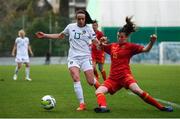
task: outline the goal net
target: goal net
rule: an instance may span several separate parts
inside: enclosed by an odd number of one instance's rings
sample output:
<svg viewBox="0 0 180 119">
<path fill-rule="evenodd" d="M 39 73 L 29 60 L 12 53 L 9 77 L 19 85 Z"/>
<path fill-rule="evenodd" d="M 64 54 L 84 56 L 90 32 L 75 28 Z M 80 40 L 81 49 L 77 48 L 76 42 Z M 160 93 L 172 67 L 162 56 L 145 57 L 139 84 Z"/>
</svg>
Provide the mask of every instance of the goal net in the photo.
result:
<svg viewBox="0 0 180 119">
<path fill-rule="evenodd" d="M 180 64 L 180 42 L 161 42 L 159 45 L 159 64 Z"/>
</svg>

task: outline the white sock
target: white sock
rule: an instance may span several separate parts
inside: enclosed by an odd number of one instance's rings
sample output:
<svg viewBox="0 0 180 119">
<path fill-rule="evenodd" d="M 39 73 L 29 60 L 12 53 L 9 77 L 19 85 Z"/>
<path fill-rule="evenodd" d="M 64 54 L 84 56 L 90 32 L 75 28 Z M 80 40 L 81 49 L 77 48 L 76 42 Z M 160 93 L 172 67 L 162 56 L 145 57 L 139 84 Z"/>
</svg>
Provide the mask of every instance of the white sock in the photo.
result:
<svg viewBox="0 0 180 119">
<path fill-rule="evenodd" d="M 15 71 L 16 76 L 18 73 L 18 66 L 16 66 Z"/>
<path fill-rule="evenodd" d="M 84 99 L 83 92 L 82 88 L 81 83 L 79 80 L 78 82 L 74 82 L 74 90 L 78 99 L 80 103 L 84 103 Z"/>
<path fill-rule="evenodd" d="M 26 78 L 29 78 L 30 68 L 28 67 L 27 66 L 25 70 L 26 72 Z"/>
</svg>

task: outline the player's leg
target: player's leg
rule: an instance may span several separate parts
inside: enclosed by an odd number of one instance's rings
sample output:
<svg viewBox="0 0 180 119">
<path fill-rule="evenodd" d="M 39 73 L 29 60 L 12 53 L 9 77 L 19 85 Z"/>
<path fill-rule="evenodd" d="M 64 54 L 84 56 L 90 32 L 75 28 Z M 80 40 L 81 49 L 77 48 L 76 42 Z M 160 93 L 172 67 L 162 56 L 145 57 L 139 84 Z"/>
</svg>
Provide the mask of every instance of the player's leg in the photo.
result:
<svg viewBox="0 0 180 119">
<path fill-rule="evenodd" d="M 94 109 L 94 110 L 96 113 L 100 113 L 111 112 L 109 111 L 111 110 L 107 109 L 107 105 L 105 95 L 107 93 L 113 94 L 122 88 L 123 86 L 120 81 L 113 79 L 115 80 L 108 79 L 106 80 L 105 80 L 101 86 L 97 89 L 95 93 L 96 93 L 97 101 L 97 102 L 99 106 L 99 107 Z"/>
<path fill-rule="evenodd" d="M 14 77 L 13 75 L 13 80 L 17 80 L 18 71 L 19 71 L 22 66 L 22 63 L 18 62 L 17 61 L 17 66 L 15 68 Z"/>
<path fill-rule="evenodd" d="M 138 83 L 133 83 L 129 85 L 129 89 L 134 93 L 136 94 L 147 103 L 152 105 L 153 106 L 154 106 L 160 110 L 163 111 L 172 112 L 173 111 L 172 107 L 166 107 L 161 104 L 158 102 L 146 92 L 144 91 L 140 88 L 139 87 L 137 84 Z"/>
<path fill-rule="evenodd" d="M 96 61 L 93 61 L 93 68 L 94 74 L 97 80 L 99 80 L 99 77 L 98 72 L 96 68 Z"/>
<path fill-rule="evenodd" d="M 70 60 L 68 63 L 68 67 L 72 78 L 74 83 L 74 90 L 76 94 L 77 98 L 79 101 L 79 107 L 77 109 L 78 111 L 85 110 L 86 108 L 84 100 L 83 90 L 81 85 L 80 78 L 80 67 L 76 60 Z"/>
<path fill-rule="evenodd" d="M 74 67 L 70 67 L 69 70 L 74 83 L 74 90 L 76 94 L 77 98 L 78 99 L 80 104 L 78 108 L 76 109 L 80 111 L 82 110 L 85 110 L 86 109 L 84 99 L 83 91 L 80 80 L 80 69 L 78 67 L 72 66 Z"/>
<path fill-rule="evenodd" d="M 94 70 L 90 69 L 86 71 L 84 71 L 84 72 L 86 79 L 89 85 L 93 85 L 96 89 L 100 86 L 100 84 L 96 78 L 95 79 L 93 71 Z"/>
<path fill-rule="evenodd" d="M 98 65 L 99 71 L 100 71 L 104 81 L 106 80 L 106 73 L 104 69 L 104 64 L 102 63 L 98 63 Z"/>
<path fill-rule="evenodd" d="M 87 60 L 89 59 L 84 59 L 83 61 L 82 59 L 81 66 L 82 70 L 83 70 L 87 81 L 89 85 L 93 85 L 96 89 L 100 86 L 100 84 L 96 78 L 94 76 L 93 68 L 91 59 Z"/>
<path fill-rule="evenodd" d="M 104 86 L 100 86 L 95 92 L 97 98 L 97 102 L 99 106 L 100 107 L 98 107 L 93 110 L 97 113 L 103 113 L 110 112 L 109 108 L 108 110 L 107 107 L 107 106 L 105 94 L 108 93 L 108 88 Z"/>
<path fill-rule="evenodd" d="M 29 81 L 33 81 L 32 80 L 30 77 L 30 66 L 29 62 L 26 62 L 24 63 L 26 67 L 25 70 L 26 75 L 25 79 Z"/>
</svg>

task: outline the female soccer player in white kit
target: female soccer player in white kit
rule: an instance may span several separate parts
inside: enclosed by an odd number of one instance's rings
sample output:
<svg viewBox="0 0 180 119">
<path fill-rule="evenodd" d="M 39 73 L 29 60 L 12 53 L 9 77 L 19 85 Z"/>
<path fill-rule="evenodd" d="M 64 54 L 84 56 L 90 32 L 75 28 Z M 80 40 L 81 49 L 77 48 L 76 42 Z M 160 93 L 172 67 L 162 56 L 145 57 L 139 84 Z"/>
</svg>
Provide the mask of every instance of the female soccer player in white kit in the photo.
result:
<svg viewBox="0 0 180 119">
<path fill-rule="evenodd" d="M 84 100 L 83 92 L 80 80 L 80 69 L 83 70 L 84 73 L 88 83 L 90 84 L 88 85 L 93 85 L 97 88 L 100 84 L 99 83 L 94 77 L 93 69 L 92 65 L 91 50 L 91 44 L 92 42 L 97 44 L 99 43 L 97 39 L 96 40 L 96 35 L 91 26 L 86 25 L 93 22 L 89 15 L 87 11 L 82 10 L 78 10 L 76 13 L 76 19 L 77 23 L 72 23 L 68 25 L 67 26 L 60 34 L 46 34 L 42 32 L 37 32 L 36 35 L 39 38 L 46 38 L 59 39 L 63 39 L 66 35 L 69 36 L 69 40 L 70 46 L 68 57 L 68 67 L 72 78 L 74 82 L 74 90 L 78 99 L 80 104 L 78 108 L 76 109 L 79 111 L 85 110 L 86 108 L 86 106 Z"/>
<path fill-rule="evenodd" d="M 13 80 L 17 80 L 17 75 L 19 70 L 22 66 L 23 62 L 26 66 L 26 75 L 25 79 L 29 81 L 31 81 L 31 78 L 29 77 L 30 69 L 29 60 L 28 49 L 30 53 L 33 57 L 33 53 L 30 46 L 29 42 L 29 38 L 25 37 L 25 32 L 23 29 L 18 32 L 19 37 L 16 38 L 14 46 L 12 52 L 12 56 L 16 56 L 15 61 L 17 64 L 16 68 L 15 69 L 15 73 L 13 77 Z"/>
</svg>

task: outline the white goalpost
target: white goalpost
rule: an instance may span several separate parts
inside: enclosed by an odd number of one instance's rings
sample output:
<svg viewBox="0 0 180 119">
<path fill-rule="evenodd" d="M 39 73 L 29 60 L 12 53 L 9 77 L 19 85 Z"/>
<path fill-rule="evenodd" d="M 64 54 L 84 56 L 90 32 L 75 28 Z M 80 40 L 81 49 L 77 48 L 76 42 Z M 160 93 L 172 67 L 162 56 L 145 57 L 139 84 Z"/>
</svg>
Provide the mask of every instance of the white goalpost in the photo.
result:
<svg viewBox="0 0 180 119">
<path fill-rule="evenodd" d="M 159 45 L 159 64 L 180 64 L 180 42 L 161 42 Z"/>
</svg>

